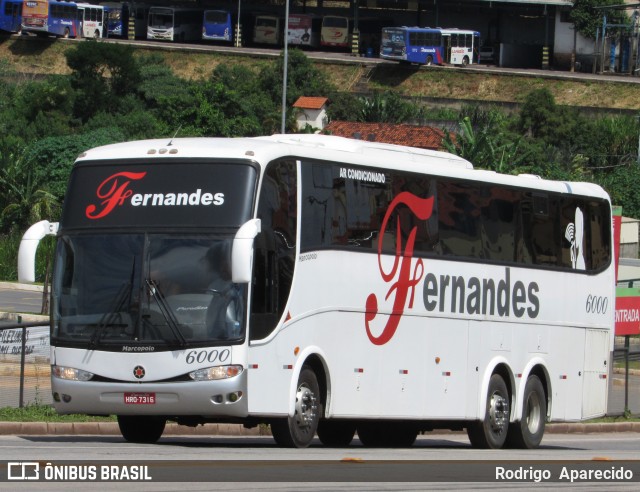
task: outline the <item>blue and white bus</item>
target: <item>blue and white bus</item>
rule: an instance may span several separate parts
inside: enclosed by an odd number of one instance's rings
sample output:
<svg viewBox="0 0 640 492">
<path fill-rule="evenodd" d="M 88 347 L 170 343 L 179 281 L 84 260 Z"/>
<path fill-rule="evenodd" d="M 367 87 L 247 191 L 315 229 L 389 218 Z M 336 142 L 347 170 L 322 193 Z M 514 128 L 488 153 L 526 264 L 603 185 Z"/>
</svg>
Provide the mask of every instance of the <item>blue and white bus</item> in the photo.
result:
<svg viewBox="0 0 640 492">
<path fill-rule="evenodd" d="M 22 15 L 22 8 L 23 0 L 0 0 L 0 31 L 4 31 L 12 33 L 16 33 L 21 31 Z"/>
<path fill-rule="evenodd" d="M 233 38 L 233 26 L 231 12 L 224 10 L 205 10 L 204 12 L 202 28 L 202 39 L 208 41 L 213 41 L 232 42 Z"/>
<path fill-rule="evenodd" d="M 108 10 L 107 17 L 107 27 L 108 37 L 126 39 L 130 37 L 137 39 L 146 39 L 147 29 L 147 22 L 149 7 L 143 4 L 126 2 L 116 2 L 108 1 L 99 3 Z M 134 32 L 129 32 L 132 27 Z"/>
<path fill-rule="evenodd" d="M 384 59 L 394 60 L 402 62 L 429 65 L 436 64 L 440 65 L 447 64 L 460 65 L 464 66 L 478 62 L 478 52 L 480 41 L 480 33 L 476 31 L 453 28 L 446 29 L 435 28 L 408 27 L 387 27 L 382 29 L 382 36 L 380 56 Z"/>
<path fill-rule="evenodd" d="M 80 22 L 78 16 L 78 9 L 76 3 L 63 1 L 51 0 L 24 0 L 22 12 L 22 30 L 26 32 L 31 32 L 41 36 L 53 35 L 66 38 L 76 38 L 80 33 Z"/>
</svg>

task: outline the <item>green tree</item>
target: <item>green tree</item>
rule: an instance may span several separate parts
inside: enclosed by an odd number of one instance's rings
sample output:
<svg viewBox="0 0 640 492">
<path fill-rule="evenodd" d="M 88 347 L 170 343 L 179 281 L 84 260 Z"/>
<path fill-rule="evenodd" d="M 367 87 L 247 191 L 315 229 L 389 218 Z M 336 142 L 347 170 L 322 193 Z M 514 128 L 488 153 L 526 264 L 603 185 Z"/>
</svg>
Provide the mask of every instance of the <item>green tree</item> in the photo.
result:
<svg viewBox="0 0 640 492">
<path fill-rule="evenodd" d="M 61 203 L 65 195 L 70 172 L 74 162 L 80 153 L 94 147 L 126 140 L 125 136 L 119 128 L 103 128 L 94 131 L 78 135 L 71 135 L 59 137 L 49 137 L 33 143 L 23 154 L 22 159 L 26 168 L 31 171 L 33 182 L 43 187 L 55 197 Z"/>
<path fill-rule="evenodd" d="M 13 149 L 1 148 L 0 152 L 2 156 L 2 166 L 0 170 L 0 194 L 1 198 L 0 213 L 0 228 L 4 234 L 12 230 L 23 231 L 32 224 L 43 219 L 56 220 L 59 212 L 59 202 L 54 195 L 41 187 L 42 183 L 35 179 L 34 168 L 24 160 L 22 149 Z"/>
<path fill-rule="evenodd" d="M 360 111 L 355 116 L 358 121 L 369 122 L 392 123 L 404 123 L 413 119 L 417 114 L 417 106 L 402 99 L 396 92 L 389 91 L 377 92 L 370 97 L 360 97 Z"/>
<path fill-rule="evenodd" d="M 597 29 L 602 27 L 603 23 L 603 17 L 606 13 L 609 24 L 622 24 L 629 23 L 625 13 L 621 10 L 596 9 L 595 7 L 618 5 L 622 3 L 618 0 L 574 0 L 572 9 L 569 14 L 570 19 L 581 34 L 595 40 Z"/>
<path fill-rule="evenodd" d="M 74 107 L 74 115 L 86 122 L 91 116 L 101 111 L 118 111 L 120 98 L 134 93 L 140 82 L 141 78 L 140 68 L 134 57 L 134 51 L 132 47 L 127 45 L 107 43 L 100 43 L 94 40 L 89 40 L 76 44 L 76 47 L 65 52 L 68 66 L 72 70 L 71 83 L 76 92 L 76 99 Z"/>
<path fill-rule="evenodd" d="M 194 88 L 198 83 L 186 81 L 174 75 L 170 68 L 165 65 L 163 58 L 157 55 L 140 59 L 140 70 L 142 77 L 142 81 L 138 86 L 138 93 L 144 104 L 144 108 L 151 113 L 158 124 L 165 126 L 158 134 L 165 135 L 172 135 L 184 125 L 190 125 L 194 114 L 193 108 L 197 105 Z"/>
<path fill-rule="evenodd" d="M 289 49 L 288 54 L 287 87 L 286 103 L 289 108 L 300 96 L 309 96 L 328 97 L 335 89 L 324 73 L 317 69 L 300 49 Z M 282 101 L 284 58 L 283 52 L 276 62 L 262 69 L 259 75 L 260 89 L 266 93 L 274 104 L 280 106 Z"/>
</svg>

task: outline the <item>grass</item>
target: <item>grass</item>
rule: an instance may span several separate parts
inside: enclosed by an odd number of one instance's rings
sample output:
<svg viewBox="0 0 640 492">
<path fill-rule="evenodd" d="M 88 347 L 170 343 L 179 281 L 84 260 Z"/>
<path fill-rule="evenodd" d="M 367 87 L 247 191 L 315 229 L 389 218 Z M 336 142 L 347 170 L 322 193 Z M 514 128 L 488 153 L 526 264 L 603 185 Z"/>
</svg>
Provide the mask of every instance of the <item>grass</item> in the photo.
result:
<svg viewBox="0 0 640 492">
<path fill-rule="evenodd" d="M 116 422 L 115 416 L 101 417 L 103 416 L 91 416 L 79 414 L 63 415 L 58 414 L 51 405 L 27 405 L 26 407 L 20 408 L 4 407 L 0 408 L 0 422 Z"/>
<path fill-rule="evenodd" d="M 81 414 L 63 415 L 59 415 L 50 405 L 30 405 L 20 408 L 4 407 L 0 408 L 0 422 L 115 422 L 117 417 L 113 416 L 102 417 L 100 416 L 90 416 Z M 640 416 L 623 415 L 625 416 L 609 416 L 587 421 L 584 423 L 615 423 L 636 422 L 640 421 Z"/>
<path fill-rule="evenodd" d="M 548 79 L 534 76 L 514 75 L 495 73 L 477 73 L 469 70 L 434 67 L 425 68 L 407 67 L 396 64 L 381 64 L 370 74 L 369 89 L 382 91 L 391 90 L 408 97 L 447 98 L 464 100 L 468 102 L 484 101 L 514 103 L 520 103 L 532 89 L 546 87 L 551 91 L 557 104 L 571 106 L 585 106 L 623 110 L 640 110 L 640 84 L 627 82 L 621 75 L 619 82 L 562 80 Z M 10 76 L 14 79 L 27 81 L 39 77 L 56 74 L 71 74 L 64 53 L 75 46 L 74 40 L 21 39 L 0 38 L 0 76 Z M 188 80 L 205 80 L 218 64 L 241 64 L 257 72 L 265 66 L 275 62 L 277 55 L 261 56 L 229 52 L 190 52 L 166 49 L 166 45 L 159 43 L 156 49 L 136 47 L 136 56 L 160 55 L 175 73 Z M 336 87 L 346 90 L 353 89 L 355 81 L 366 71 L 362 66 L 322 61 L 316 61 L 317 68 L 326 74 Z"/>
</svg>

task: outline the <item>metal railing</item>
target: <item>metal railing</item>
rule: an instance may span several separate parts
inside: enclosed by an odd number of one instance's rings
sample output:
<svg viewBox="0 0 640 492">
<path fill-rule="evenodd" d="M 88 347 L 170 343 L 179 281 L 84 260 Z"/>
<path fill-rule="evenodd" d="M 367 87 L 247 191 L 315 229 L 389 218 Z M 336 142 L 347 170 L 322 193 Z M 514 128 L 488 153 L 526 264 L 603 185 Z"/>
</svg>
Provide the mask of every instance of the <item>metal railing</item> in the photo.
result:
<svg viewBox="0 0 640 492">
<path fill-rule="evenodd" d="M 617 338 L 613 356 L 614 360 L 614 366 L 611 377 L 611 383 L 609 389 L 609 408 L 608 414 L 613 415 L 640 415 L 640 370 L 631 368 L 631 362 L 640 360 L 640 346 L 638 339 L 626 336 Z M 625 340 L 622 345 L 619 343 L 621 339 Z"/>
<path fill-rule="evenodd" d="M 0 407 L 22 407 L 32 404 L 48 404 L 52 402 L 50 386 L 50 362 L 49 326 L 47 321 L 23 322 L 18 315 L 18 323 L 6 323 L 0 326 Z"/>
</svg>

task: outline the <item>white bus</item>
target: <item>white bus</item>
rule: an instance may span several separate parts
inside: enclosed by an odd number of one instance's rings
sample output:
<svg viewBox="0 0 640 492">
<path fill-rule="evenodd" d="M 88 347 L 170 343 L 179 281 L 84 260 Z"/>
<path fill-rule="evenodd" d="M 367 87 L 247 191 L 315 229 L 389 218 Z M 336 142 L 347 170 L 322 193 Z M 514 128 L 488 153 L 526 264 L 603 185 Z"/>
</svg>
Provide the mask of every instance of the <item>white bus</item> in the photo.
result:
<svg viewBox="0 0 640 492">
<path fill-rule="evenodd" d="M 106 37 L 107 16 L 105 13 L 105 6 L 81 3 L 77 3 L 78 13 L 78 17 L 82 24 L 82 37 L 87 38 L 99 38 Z"/>
<path fill-rule="evenodd" d="M 579 421 L 606 413 L 607 381 L 613 345 L 614 278 L 611 208 L 607 194 L 595 184 L 558 182 L 473 169 L 469 162 L 450 154 L 323 135 L 278 135 L 257 138 L 149 140 L 100 147 L 81 154 L 73 168 L 60 224 L 39 223 L 26 232 L 20 251 L 19 280 L 33 281 L 33 256 L 38 240 L 47 233 L 58 234 L 52 290 L 51 356 L 53 404 L 59 413 L 116 414 L 125 440 L 152 443 L 161 437 L 167 420 L 190 426 L 208 422 L 269 423 L 277 444 L 305 448 L 316 435 L 326 445 L 348 445 L 356 433 L 365 446 L 411 446 L 419 431 L 441 428 L 466 429 L 475 447 L 538 446 L 548 421 Z"/>
<path fill-rule="evenodd" d="M 203 9 L 195 9 L 168 7 L 150 7 L 148 16 L 147 39 L 154 40 L 176 41 L 180 42 L 200 40 L 202 35 Z"/>
</svg>

